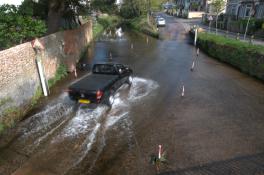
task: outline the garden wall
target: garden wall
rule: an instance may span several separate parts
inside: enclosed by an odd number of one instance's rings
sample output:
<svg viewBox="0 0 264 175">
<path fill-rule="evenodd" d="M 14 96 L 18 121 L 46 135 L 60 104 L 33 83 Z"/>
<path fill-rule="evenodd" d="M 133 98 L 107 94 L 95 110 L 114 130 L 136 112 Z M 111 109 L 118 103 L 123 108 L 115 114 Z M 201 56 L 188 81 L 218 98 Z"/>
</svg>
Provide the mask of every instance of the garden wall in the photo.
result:
<svg viewBox="0 0 264 175">
<path fill-rule="evenodd" d="M 22 106 L 30 102 L 40 84 L 38 73 L 36 67 L 35 59 L 36 57 L 35 53 L 31 45 L 31 42 L 25 43 L 0 52 L 0 120 L 1 123 L 1 115 L 6 108 L 12 106 Z M 42 53 L 42 60 L 44 67 L 46 76 L 49 80 L 55 76 L 58 67 L 62 62 L 67 66 L 69 71 L 72 71 L 79 59 L 81 54 L 87 46 L 92 39 L 92 22 L 89 21 L 77 29 L 58 32 L 39 39 L 44 46 L 44 50 Z"/>
</svg>

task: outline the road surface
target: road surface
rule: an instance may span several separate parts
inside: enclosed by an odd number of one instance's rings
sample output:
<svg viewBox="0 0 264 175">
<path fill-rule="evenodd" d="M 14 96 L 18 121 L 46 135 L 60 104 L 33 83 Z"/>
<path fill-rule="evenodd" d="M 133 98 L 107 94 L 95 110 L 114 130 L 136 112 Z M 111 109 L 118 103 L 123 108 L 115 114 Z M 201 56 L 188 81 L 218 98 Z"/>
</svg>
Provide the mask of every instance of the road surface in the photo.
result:
<svg viewBox="0 0 264 175">
<path fill-rule="evenodd" d="M 190 71 L 196 52 L 193 46 L 188 43 L 189 39 L 185 32 L 184 27 L 174 17 L 166 17 L 167 26 L 160 29 L 161 39 L 159 40 L 143 35 L 127 31 L 122 39 L 103 39 L 95 43 L 92 62 L 106 61 L 111 53 L 114 61 L 130 65 L 135 71 L 132 87 L 124 86 L 116 93 L 114 107 L 110 110 L 104 106 L 100 106 L 95 109 L 90 109 L 76 105 L 70 101 L 65 93 L 57 89 L 58 96 L 48 99 L 49 103 L 38 110 L 16 127 L 9 135 L 13 139 L 0 151 L 0 174 L 27 175 L 53 175 L 57 174 L 76 175 L 121 175 L 125 174 L 150 175 L 158 173 L 164 175 L 200 174 L 221 175 L 234 174 L 257 175 L 264 174 L 264 83 L 248 76 L 229 66 L 211 58 L 201 52 L 195 63 L 194 71 Z M 159 170 L 150 161 L 152 156 L 158 156 L 158 145 L 162 145 L 162 151 L 166 152 L 167 164 L 161 164 Z M 184 86 L 184 97 L 182 95 Z M 3 138 L 0 142 L 7 139 Z"/>
</svg>

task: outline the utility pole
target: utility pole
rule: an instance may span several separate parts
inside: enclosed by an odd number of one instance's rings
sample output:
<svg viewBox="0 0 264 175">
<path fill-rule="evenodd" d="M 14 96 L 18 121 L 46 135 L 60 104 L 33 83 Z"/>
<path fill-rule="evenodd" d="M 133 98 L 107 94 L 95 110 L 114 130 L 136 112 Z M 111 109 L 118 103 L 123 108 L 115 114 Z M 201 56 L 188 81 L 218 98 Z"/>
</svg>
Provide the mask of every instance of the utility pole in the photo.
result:
<svg viewBox="0 0 264 175">
<path fill-rule="evenodd" d="M 244 40 L 246 40 L 247 30 L 248 32 L 248 26 L 252 15 L 253 17 L 254 14 L 254 10 L 252 9 L 250 9 L 250 12 L 247 23 L 244 36 Z"/>
</svg>

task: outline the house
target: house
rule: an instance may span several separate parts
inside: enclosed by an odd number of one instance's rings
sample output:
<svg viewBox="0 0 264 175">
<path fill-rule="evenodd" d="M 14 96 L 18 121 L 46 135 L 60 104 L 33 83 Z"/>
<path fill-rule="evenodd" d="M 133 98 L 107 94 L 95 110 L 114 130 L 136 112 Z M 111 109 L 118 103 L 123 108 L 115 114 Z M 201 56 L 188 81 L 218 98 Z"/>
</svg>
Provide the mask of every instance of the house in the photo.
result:
<svg viewBox="0 0 264 175">
<path fill-rule="evenodd" d="M 177 15 L 180 16 L 190 18 L 201 18 L 203 13 L 205 13 L 206 9 L 206 0 L 175 0 L 175 2 L 177 9 Z"/>
<path fill-rule="evenodd" d="M 228 0 L 227 3 L 227 7 L 226 14 L 234 17 L 238 19 L 244 19 L 249 17 L 250 16 L 254 17 L 257 19 L 264 19 L 264 1 L 262 0 Z"/>
<path fill-rule="evenodd" d="M 175 4 L 182 9 L 188 10 L 191 11 L 205 11 L 206 7 L 206 0 L 175 0 Z"/>
</svg>

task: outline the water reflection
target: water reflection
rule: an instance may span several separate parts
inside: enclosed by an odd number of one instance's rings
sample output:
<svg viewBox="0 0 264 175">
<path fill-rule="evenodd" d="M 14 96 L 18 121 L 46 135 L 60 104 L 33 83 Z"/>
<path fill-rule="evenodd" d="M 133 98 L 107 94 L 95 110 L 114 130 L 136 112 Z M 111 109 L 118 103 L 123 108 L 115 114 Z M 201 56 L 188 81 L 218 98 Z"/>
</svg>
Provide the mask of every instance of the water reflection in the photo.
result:
<svg viewBox="0 0 264 175">
<path fill-rule="evenodd" d="M 111 28 L 106 30 L 98 40 L 99 41 L 121 41 L 125 40 L 124 33 L 122 27 L 117 27 L 119 28 Z"/>
<path fill-rule="evenodd" d="M 122 38 L 123 36 L 123 32 L 121 27 L 120 27 L 116 30 L 116 34 L 118 38 Z"/>
</svg>

